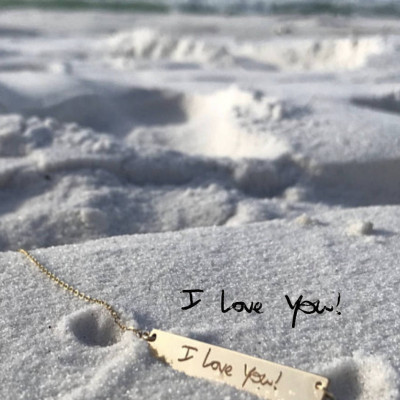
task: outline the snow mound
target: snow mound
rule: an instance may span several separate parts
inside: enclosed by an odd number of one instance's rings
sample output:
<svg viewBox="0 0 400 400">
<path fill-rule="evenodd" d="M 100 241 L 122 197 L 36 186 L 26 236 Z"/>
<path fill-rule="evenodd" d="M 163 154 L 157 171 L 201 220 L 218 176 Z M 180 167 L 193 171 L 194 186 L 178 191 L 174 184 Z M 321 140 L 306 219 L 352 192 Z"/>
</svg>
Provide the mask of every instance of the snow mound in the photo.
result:
<svg viewBox="0 0 400 400">
<path fill-rule="evenodd" d="M 0 117 L 0 157 L 16 157 L 25 155 L 37 148 L 45 147 L 51 145 L 53 138 L 53 132 L 49 126 L 52 122 L 49 120 L 43 122 L 43 123 L 33 118 L 26 121 L 20 116 L 16 115 L 12 115 L 8 117 Z"/>
<path fill-rule="evenodd" d="M 331 379 L 331 385 L 330 389 L 337 399 L 375 400 L 377 399 L 394 400 L 398 400 L 400 393 L 396 383 L 399 378 L 395 370 L 391 365 L 387 358 L 379 355 L 368 355 L 361 351 L 354 353 L 353 357 L 346 357 L 338 359 L 324 367 L 326 373 Z"/>
<path fill-rule="evenodd" d="M 252 133 L 239 130 L 235 124 L 222 118 L 229 130 L 215 130 L 216 139 L 224 152 L 215 152 L 211 138 L 198 148 L 197 154 L 191 154 L 189 146 L 205 132 L 199 128 L 198 137 L 192 134 L 181 140 L 180 152 L 172 146 L 176 137 L 165 127 L 162 131 L 169 144 L 160 149 L 154 143 L 139 147 L 130 134 L 125 138 L 92 130 L 73 123 L 62 123 L 52 118 L 43 119 L 18 115 L 1 115 L 0 120 L 0 149 L 8 155 L 0 160 L 0 186 L 2 190 L 0 209 L 0 248 L 37 247 L 77 242 L 107 236 L 135 233 L 178 230 L 198 226 L 223 225 L 236 213 L 236 205 L 247 198 L 275 196 L 299 179 L 300 167 L 281 142 L 261 137 L 252 143 Z M 245 141 L 248 134 L 246 153 L 234 153 L 241 149 L 233 146 L 236 135 L 241 135 Z M 225 113 L 230 112 L 233 103 L 231 99 Z M 246 93 L 244 104 L 253 101 Z M 212 119 L 210 109 L 202 115 Z M 269 214 L 267 209 L 258 217 L 250 217 L 249 220 Z M 22 227 L 21 218 L 25 221 Z"/>
<path fill-rule="evenodd" d="M 380 37 L 368 37 L 356 38 L 347 37 L 343 38 L 307 39 L 296 39 L 277 44 L 272 41 L 269 43 L 263 43 L 255 46 L 247 45 L 242 48 L 242 53 L 255 60 L 272 65 L 281 70 L 301 70 L 324 71 L 349 70 L 354 70 L 365 66 L 371 57 L 381 54 L 385 48 L 384 40 Z"/>
<path fill-rule="evenodd" d="M 168 130 L 158 130 L 139 129 L 132 132 L 128 141 L 138 146 L 147 148 L 151 145 L 192 155 L 210 157 L 225 157 L 233 159 L 251 158 L 256 159 L 276 159 L 291 152 L 284 140 L 272 134 L 265 129 L 265 125 L 303 113 L 305 110 L 295 108 L 278 99 L 267 96 L 261 92 L 254 92 L 240 89 L 234 86 L 223 90 L 204 95 L 187 96 L 185 103 L 185 112 L 187 116 L 187 124 Z"/>
<path fill-rule="evenodd" d="M 106 40 L 105 47 L 108 61 L 117 67 L 126 68 L 143 65 L 156 61 L 180 64 L 198 64 L 210 67 L 227 67 L 238 66 L 287 70 L 295 69 L 320 71 L 351 70 L 363 67 L 371 57 L 381 54 L 387 46 L 384 39 L 380 36 L 329 38 L 320 39 L 295 38 L 290 41 L 273 38 L 250 42 L 240 41 L 230 38 L 225 39 L 210 37 L 201 37 L 169 34 L 149 28 L 142 28 L 127 32 L 121 32 L 115 34 Z M 104 51 L 104 42 L 98 45 L 100 51 Z"/>
<path fill-rule="evenodd" d="M 100 346 L 104 347 L 113 345 L 121 340 L 121 332 L 111 315 L 101 307 L 97 306 L 90 306 L 82 310 L 79 310 L 63 318 L 56 327 L 56 331 L 61 339 L 68 337 L 73 338 L 83 345 L 94 346 Z"/>
<path fill-rule="evenodd" d="M 81 83 L 80 93 L 69 92 L 62 98 L 52 100 L 46 99 L 46 104 L 30 105 L 19 111 L 28 116 L 34 115 L 43 118 L 52 117 L 61 122 L 78 124 L 82 126 L 89 127 L 97 131 L 112 133 L 116 135 L 124 135 L 137 126 L 144 126 L 175 125 L 183 123 L 187 120 L 186 97 L 183 93 L 177 91 L 136 87 L 117 90 L 110 88 L 108 93 L 101 84 L 93 85 Z"/>
<path fill-rule="evenodd" d="M 350 223 L 346 229 L 347 234 L 353 236 L 369 235 L 373 233 L 373 225 L 371 222 L 367 221 L 354 221 Z"/>
<path fill-rule="evenodd" d="M 122 66 L 130 66 L 131 62 L 147 60 L 151 61 L 162 60 L 166 60 L 177 63 L 185 63 L 189 62 L 193 63 L 210 64 L 232 64 L 232 58 L 227 49 L 222 45 L 212 44 L 197 38 L 188 36 L 178 37 L 174 37 L 149 28 L 143 28 L 128 32 L 118 33 L 108 39 L 106 43 L 107 50 L 112 58 L 116 59 L 118 64 Z"/>
</svg>

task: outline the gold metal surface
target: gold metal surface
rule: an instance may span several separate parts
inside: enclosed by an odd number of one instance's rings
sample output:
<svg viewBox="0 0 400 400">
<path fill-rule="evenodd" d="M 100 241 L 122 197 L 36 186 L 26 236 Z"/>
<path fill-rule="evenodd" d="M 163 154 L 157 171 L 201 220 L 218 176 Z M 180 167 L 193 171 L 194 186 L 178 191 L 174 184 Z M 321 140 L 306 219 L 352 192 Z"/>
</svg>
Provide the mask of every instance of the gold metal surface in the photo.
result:
<svg viewBox="0 0 400 400">
<path fill-rule="evenodd" d="M 159 330 L 151 330 L 151 336 L 155 336 L 155 341 L 148 343 L 156 356 L 170 365 L 175 369 L 191 376 L 224 383 L 257 395 L 264 399 L 277 400 L 323 400 L 328 394 L 327 389 L 329 382 L 327 378 L 278 364 L 253 357 L 234 351 Z"/>
</svg>

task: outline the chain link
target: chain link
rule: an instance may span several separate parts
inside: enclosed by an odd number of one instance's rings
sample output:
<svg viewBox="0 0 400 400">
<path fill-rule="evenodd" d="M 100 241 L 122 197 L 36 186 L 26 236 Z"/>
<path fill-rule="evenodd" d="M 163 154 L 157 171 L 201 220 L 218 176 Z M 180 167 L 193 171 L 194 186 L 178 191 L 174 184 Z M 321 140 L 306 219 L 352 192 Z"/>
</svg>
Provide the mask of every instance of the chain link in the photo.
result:
<svg viewBox="0 0 400 400">
<path fill-rule="evenodd" d="M 132 331 L 137 337 L 150 342 L 156 339 L 156 335 L 150 335 L 150 333 L 133 327 L 124 325 L 117 311 L 109 304 L 103 300 L 98 299 L 87 295 L 62 280 L 57 276 L 45 267 L 33 256 L 27 251 L 23 249 L 17 250 L 22 254 L 37 267 L 44 274 L 51 280 L 59 286 L 73 295 L 84 301 L 101 305 L 109 311 L 115 322 L 122 331 Z"/>
</svg>

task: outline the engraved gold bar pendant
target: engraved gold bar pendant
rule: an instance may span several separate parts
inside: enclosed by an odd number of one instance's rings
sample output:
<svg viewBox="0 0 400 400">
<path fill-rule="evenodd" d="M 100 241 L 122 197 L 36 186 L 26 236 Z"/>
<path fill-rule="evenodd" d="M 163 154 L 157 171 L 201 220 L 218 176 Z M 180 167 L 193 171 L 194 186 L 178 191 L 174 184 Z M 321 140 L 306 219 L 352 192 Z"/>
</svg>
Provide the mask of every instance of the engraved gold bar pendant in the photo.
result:
<svg viewBox="0 0 400 400">
<path fill-rule="evenodd" d="M 323 400 L 327 393 L 329 382 L 327 378 L 268 361 L 260 359 L 227 349 L 159 330 L 152 330 L 150 336 L 156 335 L 156 339 L 149 344 L 156 357 L 164 361 L 177 370 L 191 376 L 224 383 L 257 395 L 262 398 L 273 400 Z"/>
</svg>

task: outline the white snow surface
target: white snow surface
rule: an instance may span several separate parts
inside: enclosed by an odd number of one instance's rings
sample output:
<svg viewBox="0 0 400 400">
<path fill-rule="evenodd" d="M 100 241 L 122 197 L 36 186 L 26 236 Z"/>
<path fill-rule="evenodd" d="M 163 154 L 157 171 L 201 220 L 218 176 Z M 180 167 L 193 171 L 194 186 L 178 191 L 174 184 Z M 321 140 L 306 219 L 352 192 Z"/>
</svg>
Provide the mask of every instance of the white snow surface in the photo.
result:
<svg viewBox="0 0 400 400">
<path fill-rule="evenodd" d="M 60 12 L 29 10 L 3 10 L 0 15 L 0 278 L 0 399 L 248 399 L 256 397 L 223 385 L 187 377 L 151 357 L 146 344 L 119 330 L 108 313 L 100 308 L 80 301 L 57 287 L 16 251 L 20 246 L 30 250 L 50 270 L 88 294 L 108 301 L 131 323 L 146 329 L 158 328 L 329 377 L 337 400 L 400 400 L 399 228 L 400 224 L 400 21 L 390 19 L 322 16 L 306 17 L 237 17 L 123 14 L 107 12 Z M 299 313 L 295 329 L 291 327 L 292 314 L 284 295 L 295 301 L 299 296 L 336 308 L 319 316 Z M 229 301 L 262 301 L 263 315 L 220 311 L 221 289 Z M 181 310 L 188 300 L 182 289 L 203 288 L 202 303 L 190 310 Z"/>
<path fill-rule="evenodd" d="M 328 376 L 332 381 L 332 390 L 339 399 L 398 399 L 399 339 L 400 318 L 397 298 L 399 275 L 394 273 L 400 254 L 398 243 L 398 218 L 395 207 L 373 207 L 339 213 L 329 212 L 320 215 L 318 224 L 304 226 L 293 221 L 279 220 L 235 227 L 197 228 L 178 232 L 123 236 L 34 251 L 34 255 L 61 277 L 90 295 L 107 300 L 119 310 L 128 321 L 147 329 L 156 328 L 173 332 L 298 368 Z M 84 303 L 52 283 L 20 254 L 6 252 L 1 254 L 2 340 L 8 344 L 1 351 L 1 392 L 9 398 L 57 398 L 74 399 L 141 398 L 163 399 L 188 398 L 254 398 L 229 387 L 188 378 L 151 357 L 146 345 L 128 333 L 120 334 L 110 315 L 101 308 Z M 326 305 L 336 305 L 338 292 L 342 293 L 339 312 L 311 315 L 299 313 L 295 328 L 291 328 L 292 314 L 284 296 L 296 299 L 301 295 L 310 300 L 320 299 Z M 220 313 L 221 289 L 225 290 L 226 301 L 262 301 L 264 314 Z M 345 221 L 354 217 L 374 219 L 376 226 L 375 235 L 349 237 L 345 231 Z M 192 288 L 204 289 L 201 304 L 190 310 L 180 310 L 188 301 L 188 296 L 179 292 Z"/>
</svg>

